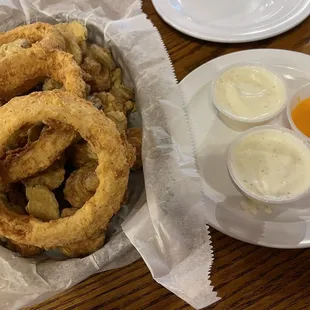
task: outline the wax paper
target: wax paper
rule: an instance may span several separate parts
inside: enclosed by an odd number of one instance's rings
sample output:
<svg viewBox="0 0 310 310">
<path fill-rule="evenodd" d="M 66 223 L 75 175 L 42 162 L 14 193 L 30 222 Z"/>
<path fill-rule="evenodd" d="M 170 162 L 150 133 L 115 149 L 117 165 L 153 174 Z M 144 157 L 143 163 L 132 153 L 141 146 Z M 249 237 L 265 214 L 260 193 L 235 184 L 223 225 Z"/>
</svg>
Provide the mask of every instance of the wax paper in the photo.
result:
<svg viewBox="0 0 310 310">
<path fill-rule="evenodd" d="M 33 0 L 2 1 L 0 5 L 1 31 L 10 29 L 18 25 L 38 21 L 54 22 L 78 20 L 88 25 L 90 39 L 111 48 L 114 58 L 124 72 L 125 84 L 135 88 L 137 105 L 142 117 L 143 135 L 143 157 L 145 189 L 141 173 L 132 174 L 130 180 L 130 200 L 113 219 L 109 227 L 110 238 L 104 247 L 95 253 L 82 259 L 65 259 L 49 253 L 34 259 L 25 259 L 0 246 L 0 309 L 16 309 L 38 303 L 56 294 L 65 290 L 95 273 L 129 264 L 141 256 L 149 268 L 155 280 L 196 308 L 202 308 L 214 302 L 218 299 L 210 283 L 209 274 L 213 259 L 207 223 L 204 200 L 201 188 L 201 180 L 196 169 L 195 153 L 185 107 L 167 52 L 156 29 L 141 10 L 141 2 L 137 0 L 74 0 Z M 140 113 L 131 115 L 130 124 L 136 126 L 141 124 Z"/>
</svg>

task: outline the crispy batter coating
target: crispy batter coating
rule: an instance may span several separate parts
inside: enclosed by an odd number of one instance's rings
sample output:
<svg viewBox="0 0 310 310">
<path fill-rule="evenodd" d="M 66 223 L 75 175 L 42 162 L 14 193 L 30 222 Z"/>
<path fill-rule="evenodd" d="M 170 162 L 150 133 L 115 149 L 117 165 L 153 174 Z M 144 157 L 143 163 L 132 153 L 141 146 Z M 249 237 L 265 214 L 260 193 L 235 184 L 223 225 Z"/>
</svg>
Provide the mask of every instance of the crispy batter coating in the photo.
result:
<svg viewBox="0 0 310 310">
<path fill-rule="evenodd" d="M 77 208 L 81 208 L 85 203 L 87 201 L 93 196 L 99 184 L 99 181 L 97 177 L 96 172 L 97 162 L 89 162 L 77 170 L 71 173 L 71 174 L 67 180 L 65 185 L 64 192 L 65 199 L 70 203 L 72 207 Z"/>
<path fill-rule="evenodd" d="M 38 46 L 48 50 L 56 49 L 60 49 L 65 50 L 65 43 L 63 38 L 56 28 L 50 24 L 38 22 L 32 24 L 20 26 L 13 29 L 9 31 L 0 33 L 0 46 L 4 44 L 10 43 L 19 39 L 24 39 L 31 43 L 32 45 L 36 47 Z"/>
<path fill-rule="evenodd" d="M 75 60 L 80 65 L 83 59 L 82 51 L 79 45 L 83 40 L 85 41 L 87 37 L 87 30 L 85 26 L 75 21 L 76 22 L 66 23 L 62 23 L 55 25 L 55 26 L 63 36 L 65 40 L 66 46 L 66 51 L 73 55 L 73 56 Z"/>
<path fill-rule="evenodd" d="M 1 108 L 0 126 L 2 130 L 0 134 L 0 154 L 4 152 L 4 146 L 8 137 L 25 123 L 47 122 L 52 120 L 66 124 L 79 132 L 82 138 L 90 143 L 92 149 L 98 159 L 98 165 L 96 169 L 96 173 L 99 180 L 99 184 L 95 193 L 74 215 L 47 222 L 43 222 L 32 217 L 22 216 L 14 213 L 6 208 L 0 202 L 0 234 L 16 242 L 46 248 L 64 247 L 69 244 L 83 241 L 94 238 L 101 232 L 105 230 L 112 216 L 118 211 L 127 186 L 129 171 L 126 146 L 123 142 L 120 135 L 115 126 L 103 113 L 99 111 L 86 101 L 63 91 L 53 91 L 49 92 L 33 93 L 27 96 L 15 98 Z M 47 155 L 51 151 L 49 150 L 43 154 Z"/>
<path fill-rule="evenodd" d="M 103 66 L 111 71 L 115 69 L 116 67 L 116 65 L 112 57 L 110 50 L 100 47 L 99 46 L 95 44 L 91 44 L 88 48 L 88 54 L 89 56 L 97 61 Z"/>
<path fill-rule="evenodd" d="M 50 77 L 63 85 L 64 89 L 77 95 L 84 98 L 86 95 L 86 85 L 83 79 L 83 74 L 81 69 L 74 60 L 71 54 L 58 50 L 47 51 L 39 47 L 30 47 L 32 48 L 25 49 L 8 56 L 0 58 L 0 99 L 8 100 L 17 95 L 23 94 L 28 91 L 41 81 L 44 81 L 45 77 Z"/>
<path fill-rule="evenodd" d="M 36 123 L 38 124 L 27 124 L 23 126 L 18 130 L 11 135 L 8 140 L 6 145 L 6 149 L 11 151 L 14 150 L 18 149 L 17 152 L 18 152 L 28 144 L 29 144 L 39 139 L 41 133 L 44 126 L 44 124 L 40 123 Z"/>
<path fill-rule="evenodd" d="M 94 59 L 90 57 L 85 57 L 82 64 L 81 63 L 81 68 L 87 73 L 91 76 L 97 76 L 100 74 L 101 70 L 101 64 L 97 61 Z"/>
<path fill-rule="evenodd" d="M 69 146 L 76 136 L 75 132 L 70 127 L 60 124 L 56 126 L 47 128 L 48 129 L 43 130 L 38 140 L 28 145 L 19 152 L 7 152 L 5 157 L 0 160 L 0 171 L 2 180 L 6 183 L 12 183 L 29 177 L 37 173 L 46 169 L 57 159 L 58 159 L 65 149 Z"/>
<path fill-rule="evenodd" d="M 26 211 L 31 215 L 36 218 L 46 222 L 49 221 L 58 219 L 60 217 L 59 212 L 59 206 L 57 201 L 53 192 L 46 187 L 42 185 L 36 185 L 32 186 L 26 187 L 26 194 L 28 201 L 28 203 L 26 207 Z"/>
<path fill-rule="evenodd" d="M 14 41 L 9 43 L 4 44 L 0 46 L 0 58 L 3 57 L 11 55 L 22 50 L 26 48 L 30 48 L 31 46 L 30 42 L 24 39 L 18 39 Z"/>
<path fill-rule="evenodd" d="M 61 23 L 56 25 L 56 27 L 61 33 L 61 31 L 65 31 L 71 33 L 76 41 L 78 45 L 84 45 L 82 44 L 86 43 L 87 35 L 88 37 L 87 28 L 83 24 L 77 21 L 71 21 L 73 22 L 65 23 Z"/>
<path fill-rule="evenodd" d="M 63 84 L 66 90 L 76 94 L 81 97 L 85 97 L 85 84 L 82 77 L 82 71 L 76 63 L 71 55 L 60 50 L 65 50 L 66 46 L 64 38 L 57 29 L 57 28 L 51 25 L 43 23 L 35 23 L 33 24 L 21 26 L 6 32 L 0 33 L 0 50 L 2 45 L 2 51 L 0 61 L 0 99 L 6 101 L 17 95 L 21 94 L 31 89 L 38 83 L 48 76 Z M 76 28 L 71 25 L 68 29 Z"/>
<path fill-rule="evenodd" d="M 82 143 L 74 144 L 67 149 L 67 156 L 70 163 L 77 169 L 90 162 L 97 162 L 97 157 L 93 151 L 91 149 L 89 144 L 85 142 Z"/>
<path fill-rule="evenodd" d="M 94 78 L 87 83 L 91 86 L 91 91 L 94 92 L 99 92 L 107 90 L 110 88 L 110 84 L 109 71 L 104 71 L 106 72 L 101 72 L 100 75 L 92 77 Z"/>
<path fill-rule="evenodd" d="M 64 166 L 64 162 L 63 158 L 59 160 L 57 160 L 49 167 L 45 170 L 29 178 L 22 181 L 25 186 L 27 187 L 31 186 L 42 185 L 46 187 L 51 190 L 53 190 L 57 188 L 61 185 L 64 180 L 65 172 Z"/>
<path fill-rule="evenodd" d="M 79 209 L 75 208 L 71 207 L 72 208 L 65 208 L 61 211 L 61 215 L 62 219 L 64 217 L 68 217 L 74 215 L 77 211 Z"/>
<path fill-rule="evenodd" d="M 101 101 L 103 105 L 104 112 L 107 113 L 112 111 L 116 111 L 123 112 L 125 115 L 124 110 L 124 105 L 120 102 L 116 100 L 115 96 L 108 92 L 98 92 L 100 93 L 96 93 L 96 97 L 98 97 Z"/>
<path fill-rule="evenodd" d="M 133 99 L 134 97 L 134 91 L 129 88 L 123 85 L 124 84 L 116 85 L 114 84 L 111 89 L 110 91 L 115 97 L 119 102 L 125 103 L 125 102 Z"/>
<path fill-rule="evenodd" d="M 106 113 L 106 116 L 114 122 L 117 128 L 120 132 L 126 131 L 127 127 L 127 119 L 123 112 L 117 111 L 111 111 Z"/>
<path fill-rule="evenodd" d="M 71 258 L 84 257 L 90 254 L 95 252 L 101 248 L 104 244 L 105 238 L 105 236 L 103 232 L 100 236 L 87 240 L 82 241 L 77 243 L 73 243 L 61 248 L 60 249 L 62 253 Z"/>
<path fill-rule="evenodd" d="M 142 158 L 141 154 L 142 150 L 142 129 L 140 128 L 128 128 L 127 131 L 127 135 L 128 143 L 130 143 L 135 149 L 136 160 L 135 161 L 131 169 L 134 170 L 139 170 L 142 166 Z"/>
<path fill-rule="evenodd" d="M 4 245 L 26 257 L 36 255 L 45 249 L 58 249 L 70 257 L 84 257 L 103 247 L 105 237 L 104 233 L 111 218 L 128 199 L 127 183 L 130 167 L 134 170 L 141 168 L 141 131 L 137 129 L 127 129 L 127 114 L 135 109 L 134 94 L 132 90 L 122 84 L 122 70 L 116 67 L 110 50 L 86 42 L 87 28 L 78 22 L 53 25 L 39 23 L 25 26 L 4 34 L 0 33 L 0 105 L 4 105 L 1 112 L 0 125 L 3 130 L 0 134 L 0 188 L 6 195 L 0 193 L 0 236 L 3 235 Z M 42 86 L 45 93 L 33 93 L 28 96 L 16 98 L 5 104 L 11 97 L 28 92 L 37 84 L 36 89 Z M 62 155 L 65 150 L 66 159 L 66 172 Z M 78 97 L 87 99 L 93 106 L 83 100 Z"/>
<path fill-rule="evenodd" d="M 118 100 L 112 93 L 108 92 L 98 92 L 100 93 L 95 93 L 94 96 L 100 99 L 103 106 L 104 112 L 107 113 L 113 111 L 118 111 L 124 113 L 124 115 L 128 115 L 127 114 L 135 109 L 135 104 L 131 101 Z"/>
<path fill-rule="evenodd" d="M 84 80 L 90 85 L 92 93 L 93 92 L 100 92 L 108 89 L 111 87 L 110 72 L 109 68 L 102 66 L 99 62 L 94 59 L 90 57 L 85 57 L 85 58 L 81 66 L 81 68 L 90 76 L 84 76 Z"/>
</svg>

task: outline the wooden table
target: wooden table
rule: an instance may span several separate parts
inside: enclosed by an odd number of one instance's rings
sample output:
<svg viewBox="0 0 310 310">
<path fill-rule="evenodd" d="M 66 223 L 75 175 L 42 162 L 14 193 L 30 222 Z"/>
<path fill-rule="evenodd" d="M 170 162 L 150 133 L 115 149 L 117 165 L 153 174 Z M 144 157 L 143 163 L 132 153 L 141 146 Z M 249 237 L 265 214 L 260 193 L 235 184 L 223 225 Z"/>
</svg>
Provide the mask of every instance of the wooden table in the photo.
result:
<svg viewBox="0 0 310 310">
<path fill-rule="evenodd" d="M 267 310 L 267 309 L 288 310 L 310 309 L 310 250 L 283 250 L 264 248 L 240 242 L 211 229 L 211 233 L 214 250 L 214 262 L 211 273 L 211 281 L 222 300 L 206 309 L 240 310 L 244 309 Z M 178 310 L 192 308 L 154 281 L 143 261 L 139 260 L 127 267 L 95 275 L 69 290 L 31 309 L 45 310 L 50 309 L 132 309 L 137 310 L 141 309 Z M 218 56 L 240 50 L 256 48 L 276 48 L 293 50 L 310 53 L 310 18 L 294 29 L 278 37 L 254 43 L 236 44 L 221 44 L 205 42 L 189 37 L 178 32 L 163 22 L 154 10 L 151 0 L 144 0 L 144 10 L 157 27 L 170 54 L 179 81 L 200 65 Z"/>
</svg>

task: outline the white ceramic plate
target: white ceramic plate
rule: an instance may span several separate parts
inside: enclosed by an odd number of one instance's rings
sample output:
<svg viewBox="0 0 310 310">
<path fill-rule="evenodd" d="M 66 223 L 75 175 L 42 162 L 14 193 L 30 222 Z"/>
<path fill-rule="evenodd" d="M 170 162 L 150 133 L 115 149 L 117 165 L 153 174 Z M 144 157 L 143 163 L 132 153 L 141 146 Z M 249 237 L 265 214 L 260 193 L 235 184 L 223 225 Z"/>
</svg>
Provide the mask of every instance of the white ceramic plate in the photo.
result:
<svg viewBox="0 0 310 310">
<path fill-rule="evenodd" d="M 184 78 L 180 84 L 186 98 L 189 116 L 193 129 L 193 134 L 197 150 L 198 169 L 203 180 L 203 187 L 206 195 L 205 210 L 207 212 L 210 225 L 226 234 L 243 241 L 259 245 L 281 248 L 301 248 L 310 246 L 310 195 L 295 203 L 274 207 L 270 215 L 263 210 L 259 210 L 257 214 L 253 215 L 241 209 L 240 203 L 244 198 L 233 184 L 228 174 L 226 158 L 228 145 L 239 133 L 230 129 L 219 120 L 210 98 L 210 85 L 212 80 L 220 70 L 237 62 L 250 61 L 256 61 L 269 66 L 283 76 L 287 82 L 288 94 L 290 98 L 299 87 L 310 82 L 310 56 L 290 51 L 266 49 L 258 49 L 229 54 L 213 60 L 203 65 Z M 286 112 L 285 110 L 273 123 L 288 127 Z"/>
<path fill-rule="evenodd" d="M 184 33 L 200 39 L 217 42 L 249 42 L 272 37 L 293 28 L 310 15 L 310 0 L 152 0 L 154 6 L 159 15 L 171 26 Z"/>
</svg>

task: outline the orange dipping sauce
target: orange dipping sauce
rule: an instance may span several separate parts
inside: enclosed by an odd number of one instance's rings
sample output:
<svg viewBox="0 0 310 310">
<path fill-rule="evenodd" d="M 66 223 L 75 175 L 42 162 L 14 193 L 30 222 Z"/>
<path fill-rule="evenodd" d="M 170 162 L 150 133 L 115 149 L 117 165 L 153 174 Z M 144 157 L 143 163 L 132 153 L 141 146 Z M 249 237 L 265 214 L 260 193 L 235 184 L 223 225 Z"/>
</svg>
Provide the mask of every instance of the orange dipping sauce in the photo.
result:
<svg viewBox="0 0 310 310">
<path fill-rule="evenodd" d="M 305 98 L 307 99 L 302 100 L 293 110 L 291 114 L 292 118 L 293 121 L 295 125 L 302 133 L 308 137 L 310 137 L 310 98 Z"/>
</svg>

